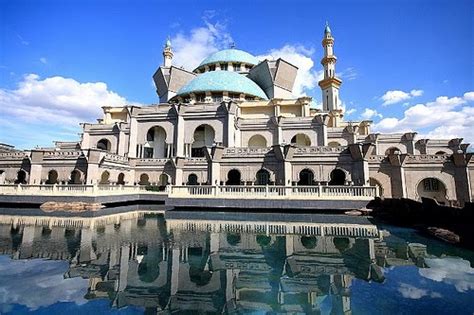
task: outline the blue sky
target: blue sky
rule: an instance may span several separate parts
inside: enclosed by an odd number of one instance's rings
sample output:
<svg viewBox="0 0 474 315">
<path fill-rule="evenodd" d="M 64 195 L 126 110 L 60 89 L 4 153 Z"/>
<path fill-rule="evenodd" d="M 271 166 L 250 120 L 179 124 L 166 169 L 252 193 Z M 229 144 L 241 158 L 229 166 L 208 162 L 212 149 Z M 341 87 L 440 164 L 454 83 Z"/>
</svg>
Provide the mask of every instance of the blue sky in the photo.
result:
<svg viewBox="0 0 474 315">
<path fill-rule="evenodd" d="M 338 58 L 337 71 L 344 81 L 340 94 L 346 109 L 346 118 L 350 120 L 370 119 L 374 121 L 373 132 L 391 132 L 418 130 L 421 137 L 464 137 L 466 141 L 474 141 L 474 93 L 473 2 L 465 0 L 341 1 L 162 1 L 14 1 L 0 0 L 0 142 L 9 143 L 21 148 L 51 145 L 53 140 L 75 140 L 80 132 L 79 122 L 91 122 L 100 117 L 100 106 L 130 103 L 149 104 L 159 102 L 150 78 L 162 61 L 161 51 L 167 36 L 171 37 L 175 51 L 175 64 L 191 67 L 208 53 L 228 47 L 233 41 L 238 48 L 262 57 L 285 57 L 300 67 L 298 93 L 313 96 L 316 104 L 320 102 L 320 92 L 317 83 L 322 53 L 321 40 L 325 22 L 329 21 L 335 40 L 335 52 Z"/>
</svg>

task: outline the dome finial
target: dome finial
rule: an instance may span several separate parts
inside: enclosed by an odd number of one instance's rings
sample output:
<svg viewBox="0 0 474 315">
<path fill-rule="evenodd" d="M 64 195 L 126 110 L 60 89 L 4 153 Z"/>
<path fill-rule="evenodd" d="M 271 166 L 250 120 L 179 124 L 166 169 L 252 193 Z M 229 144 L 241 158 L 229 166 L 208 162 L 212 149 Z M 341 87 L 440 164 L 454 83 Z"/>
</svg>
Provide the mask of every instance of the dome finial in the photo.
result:
<svg viewBox="0 0 474 315">
<path fill-rule="evenodd" d="M 230 49 L 235 49 L 236 47 L 236 46 L 235 42 L 231 42 L 229 46 Z"/>
<path fill-rule="evenodd" d="M 331 33 L 331 29 L 330 29 L 328 21 L 326 21 L 325 30 L 324 32 L 326 33 L 324 34 Z"/>
<path fill-rule="evenodd" d="M 167 47 L 171 48 L 171 43 L 170 36 L 168 35 L 165 46 L 165 47 L 169 48 Z"/>
</svg>

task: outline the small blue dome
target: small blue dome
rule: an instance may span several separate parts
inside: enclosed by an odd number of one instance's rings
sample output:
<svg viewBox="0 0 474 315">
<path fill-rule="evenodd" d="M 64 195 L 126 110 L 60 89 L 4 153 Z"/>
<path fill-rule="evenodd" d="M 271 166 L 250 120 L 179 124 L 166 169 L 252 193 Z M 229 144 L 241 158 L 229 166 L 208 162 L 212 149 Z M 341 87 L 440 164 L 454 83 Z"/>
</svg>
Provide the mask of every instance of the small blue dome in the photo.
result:
<svg viewBox="0 0 474 315">
<path fill-rule="evenodd" d="M 177 96 L 198 92 L 215 91 L 225 91 L 237 93 L 243 93 L 249 95 L 258 97 L 262 99 L 267 99 L 267 97 L 261 88 L 253 81 L 242 75 L 235 72 L 225 71 L 211 71 L 199 75 L 190 81 L 177 92 Z"/>
<path fill-rule="evenodd" d="M 205 65 L 218 63 L 221 62 L 239 62 L 248 64 L 253 65 L 257 65 L 259 62 L 257 58 L 250 54 L 244 51 L 235 49 L 228 49 L 226 50 L 219 51 L 209 56 L 201 62 L 198 68 Z"/>
<path fill-rule="evenodd" d="M 331 30 L 328 23 L 327 25 L 326 23 L 325 30 L 324 32 L 327 33 L 331 33 Z"/>
</svg>

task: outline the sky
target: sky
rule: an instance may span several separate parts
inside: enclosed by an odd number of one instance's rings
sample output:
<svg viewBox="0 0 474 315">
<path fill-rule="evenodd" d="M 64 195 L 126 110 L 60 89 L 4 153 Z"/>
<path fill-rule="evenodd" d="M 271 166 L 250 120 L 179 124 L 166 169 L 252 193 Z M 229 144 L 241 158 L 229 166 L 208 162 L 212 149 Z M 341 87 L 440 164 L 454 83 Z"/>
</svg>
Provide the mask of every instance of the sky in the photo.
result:
<svg viewBox="0 0 474 315">
<path fill-rule="evenodd" d="M 55 140 L 73 141 L 79 139 L 80 122 L 93 122 L 102 117 L 101 106 L 146 105 L 159 103 L 151 77 L 162 62 L 163 45 L 169 35 L 174 51 L 174 65 L 191 69 L 211 53 L 232 46 L 249 52 L 261 59 L 282 57 L 299 67 L 294 90 L 295 97 L 305 95 L 313 97 L 313 107 L 321 106 L 321 94 L 317 83 L 321 76 L 322 39 L 325 22 L 329 22 L 335 40 L 336 72 L 343 80 L 340 95 L 345 111 L 345 120 L 373 120 L 372 131 L 380 133 L 418 131 L 418 138 L 464 138 L 464 142 L 474 142 L 474 0 L 449 0 L 279 1 L 141 1 L 87 1 L 42 1 L 0 0 L 0 142 L 10 144 L 22 149 L 51 146 Z"/>
</svg>

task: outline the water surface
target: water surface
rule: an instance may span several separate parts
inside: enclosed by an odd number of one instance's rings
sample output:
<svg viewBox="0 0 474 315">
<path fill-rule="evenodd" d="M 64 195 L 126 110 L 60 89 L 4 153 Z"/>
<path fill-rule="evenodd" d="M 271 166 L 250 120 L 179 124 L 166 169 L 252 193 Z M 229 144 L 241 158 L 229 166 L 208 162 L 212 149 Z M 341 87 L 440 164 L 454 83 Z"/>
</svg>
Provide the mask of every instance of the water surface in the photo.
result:
<svg viewBox="0 0 474 315">
<path fill-rule="evenodd" d="M 0 215 L 0 313 L 76 314 L 117 313 L 132 314 L 205 313 L 282 314 L 291 313 L 328 314 L 474 314 L 474 253 L 423 237 L 410 229 L 374 225 L 364 218 L 327 215 L 304 215 L 167 212 L 164 216 L 134 210 L 128 213 L 86 218 L 58 218 L 42 215 Z"/>
</svg>

